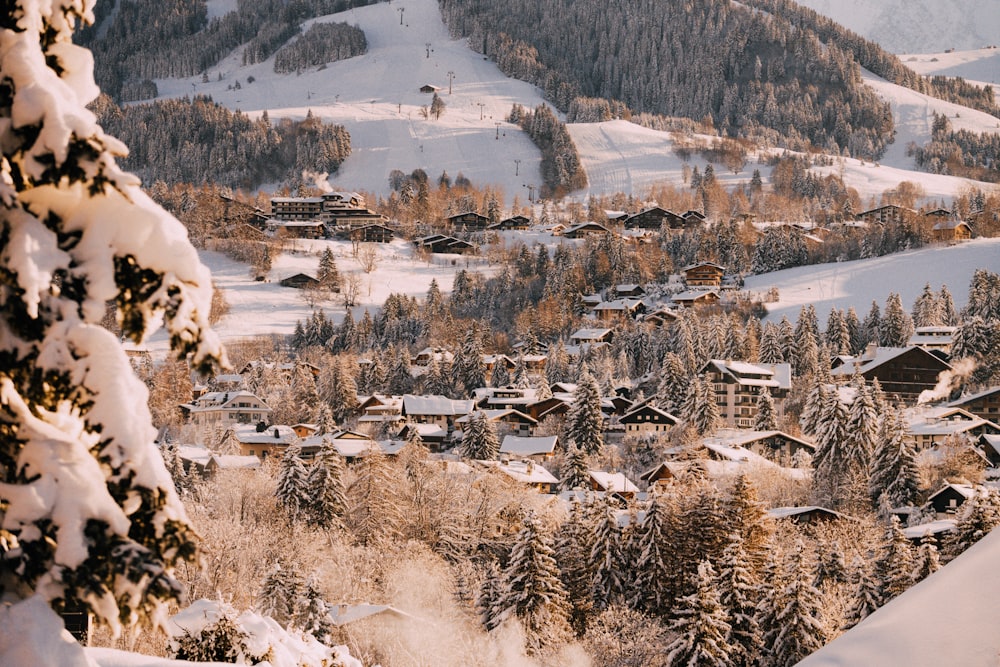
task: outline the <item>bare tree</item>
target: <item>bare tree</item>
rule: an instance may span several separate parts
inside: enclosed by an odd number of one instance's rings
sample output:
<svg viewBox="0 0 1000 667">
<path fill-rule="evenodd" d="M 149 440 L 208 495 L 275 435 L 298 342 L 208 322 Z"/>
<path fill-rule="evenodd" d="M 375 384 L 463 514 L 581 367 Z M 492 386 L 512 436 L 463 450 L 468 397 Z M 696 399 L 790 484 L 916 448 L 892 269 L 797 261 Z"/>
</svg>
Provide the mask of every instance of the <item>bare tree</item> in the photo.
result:
<svg viewBox="0 0 1000 667">
<path fill-rule="evenodd" d="M 345 308 L 351 308 L 356 305 L 358 296 L 360 291 L 361 281 L 360 276 L 356 273 L 352 272 L 345 275 L 341 295 L 343 298 Z"/>
<path fill-rule="evenodd" d="M 371 243 L 366 243 L 361 246 L 358 255 L 358 261 L 363 271 L 367 274 L 371 274 L 378 266 L 380 259 L 377 247 Z"/>
</svg>

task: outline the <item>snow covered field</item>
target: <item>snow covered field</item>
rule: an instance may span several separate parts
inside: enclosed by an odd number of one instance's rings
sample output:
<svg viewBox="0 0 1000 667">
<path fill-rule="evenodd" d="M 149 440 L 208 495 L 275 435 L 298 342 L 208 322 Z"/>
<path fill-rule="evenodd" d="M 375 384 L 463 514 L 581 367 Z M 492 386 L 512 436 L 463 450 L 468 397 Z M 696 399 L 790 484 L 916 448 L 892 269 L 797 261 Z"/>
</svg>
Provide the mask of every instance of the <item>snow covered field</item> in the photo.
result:
<svg viewBox="0 0 1000 667">
<path fill-rule="evenodd" d="M 477 185 L 500 186 L 509 205 L 517 195 L 525 202 L 531 186 L 540 186 L 539 153 L 522 130 L 503 120 L 515 102 L 530 108 L 544 102 L 538 88 L 504 76 L 493 63 L 469 49 L 463 40 L 451 40 L 434 0 L 408 0 L 404 3 L 382 3 L 311 21 L 345 21 L 363 28 L 369 44 L 368 54 L 295 75 L 275 75 L 272 59 L 244 68 L 239 49 L 208 71 L 208 84 L 199 77 L 156 81 L 162 97 L 177 97 L 194 93 L 211 95 L 218 103 L 256 115 L 266 109 L 271 117 L 303 118 L 307 112 L 344 125 L 351 134 L 353 154 L 330 181 L 335 189 L 360 190 L 384 196 L 389 194 L 388 173 L 395 168 L 407 173 L 421 167 L 434 179 L 445 170 L 453 178 L 460 172 Z M 932 111 L 947 113 L 956 127 L 997 131 L 997 119 L 899 88 L 868 74 L 868 83 L 893 104 L 899 132 L 896 141 L 879 165 L 846 158 L 826 170 L 835 170 L 867 200 L 905 180 L 921 184 L 930 200 L 948 199 L 973 183 L 964 179 L 909 171 L 913 161 L 904 154 L 909 141 L 928 141 Z M 674 155 L 672 133 L 649 130 L 624 121 L 569 126 L 591 184 L 575 197 L 623 192 L 644 198 L 653 184 L 669 182 L 682 187 L 682 161 Z M 974 73 L 970 78 L 986 78 L 994 50 L 982 58 L 951 59 L 948 74 Z M 418 92 L 423 84 L 436 85 L 447 108 L 439 120 L 422 118 L 421 108 L 430 104 L 431 95 Z M 717 164 L 716 174 L 726 186 L 748 180 L 756 166 L 766 180 L 771 172 L 751 158 L 741 173 L 733 174 Z M 211 0 L 210 11 L 214 16 L 231 6 L 231 0 Z M 706 163 L 696 155 L 689 164 L 703 169 Z M 996 0 L 969 0 L 989 4 Z"/>
<path fill-rule="evenodd" d="M 864 317 L 874 299 L 882 310 L 889 292 L 899 293 L 905 307 L 910 308 L 927 282 L 936 291 L 945 283 L 953 296 L 956 308 L 961 308 L 967 303 L 968 287 L 973 273 L 978 267 L 1000 272 L 1000 239 L 980 239 L 953 246 L 935 245 L 916 250 L 871 259 L 798 267 L 746 278 L 745 284 L 748 291 L 765 292 L 772 286 L 779 290 L 780 301 L 768 305 L 768 319 L 778 320 L 784 315 L 794 322 L 802 306 L 812 303 L 822 323 L 832 307 L 846 310 L 853 305 L 860 319 Z"/>
</svg>

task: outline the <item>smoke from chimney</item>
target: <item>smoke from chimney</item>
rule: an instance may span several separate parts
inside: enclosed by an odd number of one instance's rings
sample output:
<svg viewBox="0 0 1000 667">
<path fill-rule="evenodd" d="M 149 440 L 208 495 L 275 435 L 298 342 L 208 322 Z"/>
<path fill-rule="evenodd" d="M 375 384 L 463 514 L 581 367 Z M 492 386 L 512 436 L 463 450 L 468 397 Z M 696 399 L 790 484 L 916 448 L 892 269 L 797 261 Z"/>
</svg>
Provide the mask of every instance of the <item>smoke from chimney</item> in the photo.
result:
<svg viewBox="0 0 1000 667">
<path fill-rule="evenodd" d="M 950 370 L 945 370 L 939 373 L 937 383 L 933 389 L 922 391 L 918 398 L 918 404 L 923 404 L 947 398 L 953 389 L 957 387 L 963 382 L 975 371 L 977 364 L 973 358 L 965 358 L 957 361 Z"/>
</svg>

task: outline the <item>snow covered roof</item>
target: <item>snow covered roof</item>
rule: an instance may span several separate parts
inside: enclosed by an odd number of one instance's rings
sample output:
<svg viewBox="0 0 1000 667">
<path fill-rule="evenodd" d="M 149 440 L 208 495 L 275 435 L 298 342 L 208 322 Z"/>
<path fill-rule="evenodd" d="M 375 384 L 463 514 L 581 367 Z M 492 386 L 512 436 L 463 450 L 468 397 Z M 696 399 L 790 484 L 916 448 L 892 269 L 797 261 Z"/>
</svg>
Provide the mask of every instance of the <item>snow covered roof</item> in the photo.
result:
<svg viewBox="0 0 1000 667">
<path fill-rule="evenodd" d="M 584 341 L 600 341 L 613 332 L 612 329 L 606 328 L 582 328 L 574 332 L 570 337 L 571 340 Z"/>
<path fill-rule="evenodd" d="M 773 518 L 778 519 L 791 518 L 805 514 L 816 512 L 833 517 L 840 518 L 845 518 L 847 516 L 830 509 L 818 506 L 794 506 L 792 507 L 781 507 L 769 509 L 768 514 Z"/>
<path fill-rule="evenodd" d="M 558 436 L 539 436 L 527 437 L 510 435 L 506 435 L 503 439 L 499 452 L 502 454 L 506 454 L 523 457 L 528 456 L 549 454 L 553 453 L 558 440 Z"/>
<path fill-rule="evenodd" d="M 379 605 L 364 603 L 358 604 L 329 604 L 329 615 L 334 625 L 339 627 L 371 617 L 384 615 L 399 618 L 413 618 L 411 615 L 390 605 Z"/>
<path fill-rule="evenodd" d="M 759 431 L 743 429 L 718 429 L 713 436 L 706 437 L 702 441 L 706 446 L 711 445 L 726 447 L 743 448 L 752 443 L 776 437 L 795 442 L 809 449 L 814 449 L 815 445 L 807 441 L 778 430 Z"/>
<path fill-rule="evenodd" d="M 671 297 L 673 301 L 677 303 L 694 301 L 706 298 L 710 295 L 717 297 L 719 296 L 718 291 L 713 289 L 701 290 L 689 290 L 680 292 L 675 294 Z"/>
<path fill-rule="evenodd" d="M 265 430 L 258 432 L 257 427 L 251 424 L 245 425 L 233 425 L 232 430 L 233 436 L 239 443 L 249 445 L 289 445 L 297 439 L 297 435 L 292 427 L 283 425 L 268 426 Z"/>
<path fill-rule="evenodd" d="M 497 469 L 516 481 L 528 484 L 557 484 L 559 480 L 541 465 L 528 461 L 477 461 L 477 463 L 486 467 Z"/>
<path fill-rule="evenodd" d="M 637 493 L 640 489 L 632 482 L 622 473 L 613 473 L 607 472 L 590 470 L 589 476 L 601 490 L 611 493 Z"/>
<path fill-rule="evenodd" d="M 866 351 L 861 357 L 857 357 L 850 361 L 832 370 L 830 375 L 837 376 L 851 376 L 857 367 L 858 372 L 863 374 L 874 368 L 882 365 L 911 350 L 919 350 L 925 354 L 931 354 L 922 348 L 914 346 L 907 347 L 879 347 Z M 933 357 L 947 368 L 951 368 L 948 364 L 937 357 Z"/>
<path fill-rule="evenodd" d="M 949 435 L 965 433 L 986 425 L 992 425 L 995 431 L 1000 431 L 999 427 L 986 420 L 972 414 L 961 408 L 944 405 L 930 406 L 922 405 L 904 411 L 904 419 L 907 425 L 907 433 L 915 437 L 920 436 L 938 436 L 945 437 Z"/>
<path fill-rule="evenodd" d="M 475 402 L 471 400 L 462 400 L 450 399 L 443 396 L 429 395 L 420 396 L 407 394 L 403 396 L 403 411 L 408 415 L 460 416 L 468 414 L 475 409 Z"/>
<path fill-rule="evenodd" d="M 903 529 L 904 535 L 909 539 L 913 541 L 919 540 L 927 534 L 936 536 L 942 533 L 955 531 L 957 523 L 955 519 L 942 519 L 914 526 L 910 526 Z"/>
<path fill-rule="evenodd" d="M 499 421 L 507 417 L 513 417 L 519 421 L 537 425 L 537 420 L 515 409 L 509 408 L 504 409 L 491 409 L 481 410 L 486 416 L 488 421 L 493 422 Z M 455 423 L 462 424 L 469 423 L 472 419 L 474 413 L 470 413 L 455 420 Z"/>
<path fill-rule="evenodd" d="M 851 667 L 861 665 L 907 665 L 913 667 L 948 665 L 979 666 L 994 665 L 1000 652 L 1000 634 L 995 631 L 996 620 L 1000 615 L 1000 577 L 996 576 L 997 562 L 1000 557 L 1000 530 L 994 530 L 947 565 L 878 609 L 859 624 L 799 663 L 800 667 Z"/>
<path fill-rule="evenodd" d="M 223 391 L 209 392 L 199 397 L 186 406 L 193 412 L 223 409 L 239 409 L 238 403 L 243 402 L 249 403 L 253 409 L 271 410 L 259 397 L 252 393 L 244 390 L 238 391 Z"/>
<path fill-rule="evenodd" d="M 967 404 L 1000 392 L 1000 386 L 993 386 L 976 393 L 968 395 L 964 395 L 957 399 L 946 404 L 947 406 L 954 407 L 960 407 Z"/>
</svg>

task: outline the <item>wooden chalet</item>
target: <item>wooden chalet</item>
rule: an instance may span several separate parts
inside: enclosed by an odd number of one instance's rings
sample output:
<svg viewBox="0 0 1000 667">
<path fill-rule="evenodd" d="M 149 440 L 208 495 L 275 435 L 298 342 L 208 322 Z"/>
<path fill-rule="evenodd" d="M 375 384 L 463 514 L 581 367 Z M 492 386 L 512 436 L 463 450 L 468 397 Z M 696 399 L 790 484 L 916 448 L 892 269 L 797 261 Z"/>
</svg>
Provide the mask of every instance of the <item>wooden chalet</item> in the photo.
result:
<svg viewBox="0 0 1000 667">
<path fill-rule="evenodd" d="M 488 226 L 487 229 L 499 231 L 510 230 L 527 230 L 530 226 L 530 219 L 522 215 L 516 215 L 501 220 L 494 224 Z"/>
<path fill-rule="evenodd" d="M 726 269 L 720 265 L 710 262 L 701 262 L 684 267 L 682 271 L 684 275 L 685 283 L 690 287 L 717 287 L 721 286 Z"/>
<path fill-rule="evenodd" d="M 950 402 L 947 406 L 960 408 L 980 418 L 1000 424 L 1000 386 L 995 386 L 974 394 L 963 396 Z"/>
<path fill-rule="evenodd" d="M 591 235 L 610 234 L 611 232 L 607 227 L 595 222 L 584 222 L 569 227 L 563 230 L 561 234 L 564 238 L 575 239 L 584 238 Z"/>
<path fill-rule="evenodd" d="M 646 291 L 640 284 L 620 284 L 613 287 L 614 296 L 617 298 L 633 298 L 638 299 L 643 297 L 646 295 Z"/>
<path fill-rule="evenodd" d="M 646 305 L 641 299 L 617 299 L 612 301 L 604 301 L 594 306 L 592 310 L 597 319 L 601 321 L 611 321 L 626 318 L 634 319 L 646 311 Z"/>
<path fill-rule="evenodd" d="M 697 227 L 704 224 L 707 220 L 707 217 L 701 212 L 694 210 L 687 210 L 683 215 L 685 227 Z"/>
<path fill-rule="evenodd" d="M 937 208 L 932 210 L 926 211 L 923 214 L 924 217 L 931 219 L 944 220 L 948 219 L 952 217 L 952 212 L 947 209 L 941 208 Z"/>
<path fill-rule="evenodd" d="M 289 276 L 279 281 L 281 286 L 299 289 L 318 287 L 320 283 L 318 279 L 303 273 L 298 273 L 291 276 Z"/>
<path fill-rule="evenodd" d="M 832 370 L 831 374 L 837 382 L 849 382 L 856 369 L 869 384 L 878 378 L 884 392 L 888 395 L 896 395 L 905 400 L 915 400 L 922 391 L 933 389 L 937 383 L 938 374 L 946 370 L 951 370 L 951 366 L 936 355 L 921 347 L 887 348 L 870 346 L 861 357 L 851 360 Z"/>
<path fill-rule="evenodd" d="M 636 434 L 661 433 L 668 431 L 679 422 L 678 418 L 663 410 L 648 403 L 627 413 L 620 418 L 619 422 L 624 426 L 626 434 Z"/>
<path fill-rule="evenodd" d="M 683 216 L 662 208 L 658 206 L 654 206 L 629 216 L 624 219 L 624 227 L 627 229 L 644 229 L 659 230 L 665 226 L 671 229 L 681 229 L 685 227 L 685 220 Z"/>
<path fill-rule="evenodd" d="M 477 249 L 476 245 L 464 240 L 453 237 L 440 234 L 435 234 L 412 241 L 418 247 L 433 253 L 464 254 L 474 253 Z"/>
<path fill-rule="evenodd" d="M 779 507 L 768 510 L 767 513 L 772 519 L 779 520 L 786 520 L 800 524 L 813 524 L 821 522 L 834 521 L 846 518 L 846 516 L 833 510 L 817 506 L 796 506 L 794 507 Z"/>
<path fill-rule="evenodd" d="M 643 322 L 653 327 L 660 328 L 668 326 L 677 320 L 680 316 L 678 313 L 667 308 L 660 308 L 655 311 L 645 314 L 642 319 Z"/>
<path fill-rule="evenodd" d="M 944 242 L 950 242 L 968 240 L 972 238 L 972 229 L 970 225 L 964 221 L 952 220 L 946 220 L 935 223 L 931 229 L 934 240 Z"/>
<path fill-rule="evenodd" d="M 419 88 L 419 92 L 426 94 L 432 94 L 440 91 L 441 89 L 440 87 L 429 84 L 425 84 Z"/>
<path fill-rule="evenodd" d="M 729 426 L 740 428 L 752 428 L 757 414 L 757 402 L 763 388 L 767 388 L 773 400 L 776 415 L 780 420 L 784 415 L 784 402 L 791 388 L 791 367 L 789 363 L 769 364 L 756 364 L 740 361 L 712 359 L 708 361 L 700 371 L 712 385 L 721 418 Z"/>
<path fill-rule="evenodd" d="M 634 498 L 639 491 L 638 487 L 622 473 L 615 473 L 592 470 L 588 472 L 588 478 L 589 488 L 593 491 L 601 493 L 613 494 L 627 500 Z"/>
<path fill-rule="evenodd" d="M 350 228 L 341 234 L 346 238 L 355 241 L 370 243 L 390 243 L 395 237 L 396 231 L 385 225 L 372 223 L 359 227 Z"/>
<path fill-rule="evenodd" d="M 574 332 L 570 337 L 570 343 L 576 345 L 602 343 L 610 343 L 614 335 L 614 330 L 610 328 L 582 328 Z"/>
<path fill-rule="evenodd" d="M 712 306 L 718 304 L 721 299 L 720 295 L 716 290 L 712 289 L 690 290 L 676 294 L 671 297 L 671 301 L 678 306 L 685 308 Z"/>
<path fill-rule="evenodd" d="M 287 220 L 269 219 L 267 222 L 267 231 L 280 237 L 291 238 L 312 239 L 323 238 L 326 234 L 326 227 L 322 220 Z"/>
<path fill-rule="evenodd" d="M 960 507 L 967 501 L 978 495 L 986 494 L 986 488 L 965 484 L 948 483 L 927 498 L 927 503 L 932 506 L 936 514 L 955 514 Z"/>
<path fill-rule="evenodd" d="M 558 489 L 559 480 L 551 474 L 548 470 L 532 461 L 475 461 L 476 464 L 486 469 L 501 474 L 514 481 L 545 494 L 555 494 Z"/>
<path fill-rule="evenodd" d="M 516 409 L 487 409 L 480 411 L 485 414 L 487 421 L 493 425 L 499 435 L 512 434 L 522 436 L 531 436 L 539 421 Z M 455 425 L 463 431 L 468 423 L 473 419 L 474 412 L 455 419 Z"/>
<path fill-rule="evenodd" d="M 446 218 L 446 222 L 450 227 L 468 230 L 482 230 L 487 228 L 490 223 L 489 218 L 478 213 L 470 211 L 454 214 Z"/>
<path fill-rule="evenodd" d="M 558 436 L 530 436 L 504 435 L 499 451 L 501 458 L 529 459 L 539 463 L 553 456 L 558 445 Z"/>
</svg>

